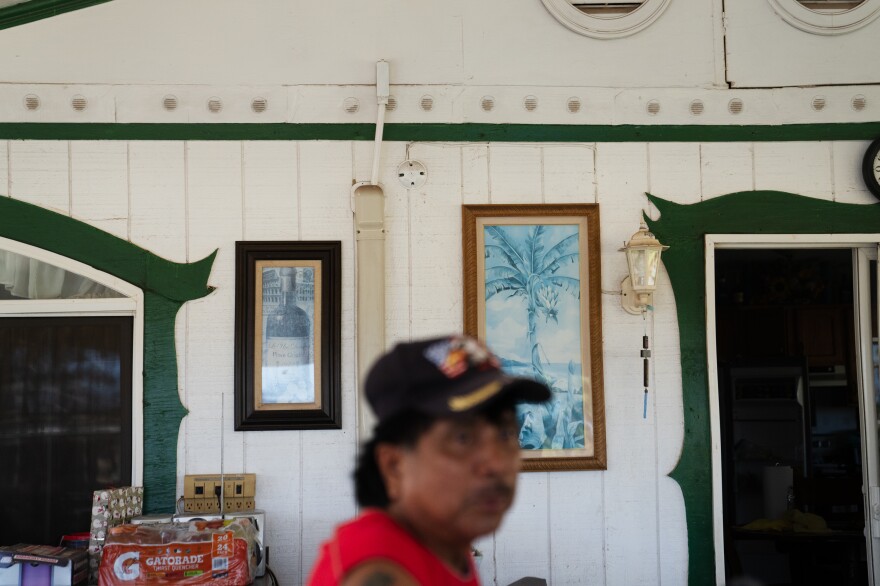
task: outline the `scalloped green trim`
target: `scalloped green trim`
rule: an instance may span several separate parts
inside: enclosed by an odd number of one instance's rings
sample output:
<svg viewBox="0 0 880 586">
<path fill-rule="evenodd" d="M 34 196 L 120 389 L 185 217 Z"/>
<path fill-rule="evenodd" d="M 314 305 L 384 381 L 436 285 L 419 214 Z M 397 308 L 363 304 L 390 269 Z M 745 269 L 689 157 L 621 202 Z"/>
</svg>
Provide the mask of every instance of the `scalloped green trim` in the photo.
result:
<svg viewBox="0 0 880 586">
<path fill-rule="evenodd" d="M 175 344 L 175 318 L 178 310 L 186 301 L 207 296 L 213 289 L 206 284 L 217 251 L 204 259 L 190 264 L 175 263 L 161 258 L 142 248 L 84 223 L 41 207 L 0 196 L 0 236 L 35 246 L 79 261 L 138 286 L 145 293 L 144 346 L 144 512 L 174 512 L 176 500 L 177 444 L 180 422 L 187 413 L 179 398 Z"/>
<path fill-rule="evenodd" d="M 709 234 L 784 234 L 877 233 L 880 240 L 880 204 L 865 205 L 836 203 L 778 191 L 756 191 L 735 193 L 689 205 L 680 204 L 647 194 L 661 214 L 657 221 L 646 220 L 649 227 L 659 240 L 670 247 L 663 255 L 662 260 L 670 278 L 676 302 L 680 337 L 684 426 L 683 448 L 678 464 L 670 475 L 681 487 L 685 501 L 689 558 L 688 584 L 693 585 L 715 584 L 715 577 L 712 492 L 711 448 L 706 341 L 704 235 Z"/>
<path fill-rule="evenodd" d="M 17 26 L 69 12 L 108 2 L 112 0 L 26 0 L 26 1 L 0 9 L 0 30 Z"/>
</svg>

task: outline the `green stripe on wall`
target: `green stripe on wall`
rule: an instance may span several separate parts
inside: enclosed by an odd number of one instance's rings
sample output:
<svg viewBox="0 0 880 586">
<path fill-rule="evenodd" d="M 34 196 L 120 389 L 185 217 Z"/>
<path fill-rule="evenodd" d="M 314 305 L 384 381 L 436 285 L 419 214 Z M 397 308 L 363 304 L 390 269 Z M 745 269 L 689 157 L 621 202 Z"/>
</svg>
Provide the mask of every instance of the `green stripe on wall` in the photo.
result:
<svg viewBox="0 0 880 586">
<path fill-rule="evenodd" d="M 654 222 L 646 218 L 649 227 L 659 240 L 670 247 L 663 255 L 662 262 L 668 273 L 675 297 L 680 337 L 684 431 L 683 449 L 678 464 L 669 475 L 681 485 L 686 511 L 689 565 L 688 582 L 691 586 L 715 584 L 710 421 L 706 340 L 706 317 L 704 240 L 705 234 L 815 234 L 880 233 L 880 204 L 864 205 L 837 203 L 776 191 L 738 192 L 691 205 L 678 204 L 647 194 L 660 213 L 660 218 Z"/>
<path fill-rule="evenodd" d="M 30 0 L 0 9 L 0 30 L 25 24 L 69 12 L 108 2 L 112 0 Z"/>
<path fill-rule="evenodd" d="M 781 141 L 871 140 L 880 136 L 880 122 L 858 123 L 769 125 L 736 126 L 732 125 L 559 125 L 545 124 L 532 125 L 510 124 L 387 124 L 384 128 L 384 141 L 514 142 L 700 142 Z M 362 140 L 374 140 L 374 124 L 206 123 L 202 124 L 144 123 L 127 124 L 115 123 L 0 123 L 0 139 L 23 140 Z"/>
</svg>

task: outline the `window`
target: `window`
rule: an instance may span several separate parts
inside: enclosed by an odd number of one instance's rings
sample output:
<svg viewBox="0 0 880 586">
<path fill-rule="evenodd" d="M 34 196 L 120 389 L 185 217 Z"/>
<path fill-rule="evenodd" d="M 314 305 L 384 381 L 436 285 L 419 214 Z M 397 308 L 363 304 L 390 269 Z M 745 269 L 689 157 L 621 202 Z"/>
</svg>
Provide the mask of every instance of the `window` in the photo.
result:
<svg viewBox="0 0 880 586">
<path fill-rule="evenodd" d="M 817 12 L 831 14 L 838 14 L 853 9 L 865 2 L 862 0 L 798 0 L 804 7 Z"/>
<path fill-rule="evenodd" d="M 602 18 L 621 16 L 632 12 L 641 6 L 645 0 L 637 0 L 628 2 L 624 1 L 616 2 L 609 2 L 601 0 L 572 0 L 571 4 L 576 8 L 585 14 Z"/>
<path fill-rule="evenodd" d="M 648 26 L 658 18 L 669 4 L 670 0 L 621 0 L 616 2 L 601 0 L 542 0 L 545 7 L 557 20 L 569 29 L 589 37 L 600 39 L 609 39 L 625 37 L 636 33 Z"/>
<path fill-rule="evenodd" d="M 844 34 L 861 28 L 880 16 L 880 0 L 768 0 L 777 15 L 789 24 L 803 31 L 815 34 L 826 35 Z"/>
<path fill-rule="evenodd" d="M 89 530 L 92 491 L 105 487 L 142 484 L 142 378 L 133 375 L 142 371 L 143 296 L 140 289 L 78 262 L 0 237 L 0 452 L 4 458 L 0 497 L 0 543 L 57 543 L 63 534 Z"/>
</svg>

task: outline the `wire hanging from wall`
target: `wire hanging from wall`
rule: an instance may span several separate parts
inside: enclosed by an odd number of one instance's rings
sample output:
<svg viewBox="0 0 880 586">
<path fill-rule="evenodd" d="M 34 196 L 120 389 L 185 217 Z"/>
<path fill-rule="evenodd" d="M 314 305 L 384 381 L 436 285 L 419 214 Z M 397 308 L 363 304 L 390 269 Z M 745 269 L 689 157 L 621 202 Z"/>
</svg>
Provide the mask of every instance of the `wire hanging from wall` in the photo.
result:
<svg viewBox="0 0 880 586">
<path fill-rule="evenodd" d="M 643 419 L 647 419 L 647 413 L 649 386 L 649 360 L 651 356 L 651 351 L 649 345 L 649 338 L 647 330 L 647 313 L 651 308 L 649 305 L 642 314 L 644 327 L 642 347 L 640 354 L 643 360 L 643 385 L 644 389 L 643 396 Z"/>
</svg>

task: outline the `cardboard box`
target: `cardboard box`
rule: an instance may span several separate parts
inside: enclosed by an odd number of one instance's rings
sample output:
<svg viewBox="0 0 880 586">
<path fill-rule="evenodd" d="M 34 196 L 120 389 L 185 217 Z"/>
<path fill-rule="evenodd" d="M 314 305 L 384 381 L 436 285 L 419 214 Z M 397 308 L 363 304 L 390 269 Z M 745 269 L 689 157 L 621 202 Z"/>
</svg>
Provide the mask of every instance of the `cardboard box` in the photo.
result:
<svg viewBox="0 0 880 586">
<path fill-rule="evenodd" d="M 88 553 L 83 549 L 78 549 L 41 545 L 18 544 L 10 547 L 0 547 L 0 586 L 17 586 L 24 584 L 39 586 L 79 586 L 87 584 L 89 573 Z"/>
</svg>

